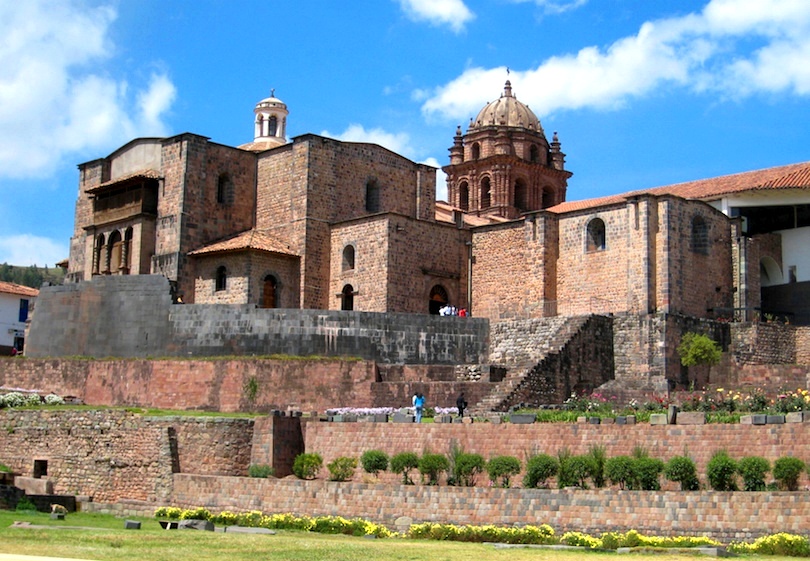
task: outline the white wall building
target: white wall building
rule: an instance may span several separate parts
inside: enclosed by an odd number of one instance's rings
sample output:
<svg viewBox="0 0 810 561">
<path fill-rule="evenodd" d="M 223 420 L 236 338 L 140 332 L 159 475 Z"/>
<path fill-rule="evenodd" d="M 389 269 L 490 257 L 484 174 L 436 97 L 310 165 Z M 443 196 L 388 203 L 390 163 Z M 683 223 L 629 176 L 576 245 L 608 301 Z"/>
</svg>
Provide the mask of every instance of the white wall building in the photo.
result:
<svg viewBox="0 0 810 561">
<path fill-rule="evenodd" d="M 0 355 L 8 355 L 13 354 L 12 349 L 23 351 L 26 323 L 33 308 L 34 302 L 39 291 L 33 288 L 8 282 L 0 282 Z"/>
</svg>

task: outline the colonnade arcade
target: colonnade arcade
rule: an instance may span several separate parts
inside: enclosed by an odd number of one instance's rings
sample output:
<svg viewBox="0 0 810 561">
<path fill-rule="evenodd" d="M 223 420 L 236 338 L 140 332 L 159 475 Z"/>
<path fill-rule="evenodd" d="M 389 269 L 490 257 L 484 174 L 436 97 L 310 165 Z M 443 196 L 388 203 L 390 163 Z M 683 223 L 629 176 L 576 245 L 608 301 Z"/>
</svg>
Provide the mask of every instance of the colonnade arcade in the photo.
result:
<svg viewBox="0 0 810 561">
<path fill-rule="evenodd" d="M 131 247 L 133 235 L 132 226 L 125 229 L 114 229 L 110 231 L 98 233 L 95 237 L 93 254 L 92 275 L 124 275 L 129 274 L 131 266 Z"/>
</svg>

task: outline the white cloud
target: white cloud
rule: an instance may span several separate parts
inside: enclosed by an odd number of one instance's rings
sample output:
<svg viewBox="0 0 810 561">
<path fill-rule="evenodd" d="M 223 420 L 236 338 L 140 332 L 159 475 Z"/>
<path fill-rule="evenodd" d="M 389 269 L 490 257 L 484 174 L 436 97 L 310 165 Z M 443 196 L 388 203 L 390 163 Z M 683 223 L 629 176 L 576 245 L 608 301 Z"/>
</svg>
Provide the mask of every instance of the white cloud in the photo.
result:
<svg viewBox="0 0 810 561">
<path fill-rule="evenodd" d="M 474 14 L 465 4 L 462 0 L 399 0 L 399 4 L 408 17 L 417 22 L 425 21 L 437 26 L 448 25 L 455 33 L 463 31 L 465 24 L 475 18 Z"/>
<path fill-rule="evenodd" d="M 67 243 L 57 242 L 49 238 L 28 234 L 0 236 L 0 254 L 2 258 L 0 262 L 16 266 L 28 266 L 32 265 L 54 267 L 56 263 L 68 257 L 69 251 Z"/>
<path fill-rule="evenodd" d="M 550 15 L 557 15 L 584 6 L 589 0 L 512 0 L 517 3 L 530 2 L 534 2 L 538 7 L 542 8 L 544 13 Z"/>
<path fill-rule="evenodd" d="M 350 142 L 361 142 L 377 144 L 397 153 L 409 158 L 413 158 L 414 150 L 410 143 L 410 138 L 408 134 L 404 133 L 390 133 L 380 128 L 375 128 L 367 130 L 361 125 L 357 124 L 350 124 L 344 132 L 339 134 L 333 134 L 328 131 L 324 131 L 320 134 L 324 136 Z"/>
<path fill-rule="evenodd" d="M 784 92 L 799 95 L 810 95 L 810 3 L 803 0 L 713 0 L 699 13 L 645 22 L 635 35 L 619 39 L 605 48 L 589 46 L 574 54 L 551 57 L 535 68 L 511 73 L 510 78 L 518 95 L 541 117 L 556 110 L 586 108 L 609 109 L 620 107 L 632 99 L 666 88 L 681 88 L 698 92 L 711 92 L 730 98 L 766 93 Z M 447 84 L 436 89 L 423 105 L 425 115 L 458 121 L 475 115 L 487 100 L 480 94 L 494 96 L 500 89 L 506 76 L 505 68 L 472 67 Z"/>
<path fill-rule="evenodd" d="M 146 88 L 130 88 L 126 82 L 113 79 L 107 66 L 116 50 L 108 34 L 117 13 L 110 7 L 89 7 L 83 2 L 68 0 L 57 2 L 42 0 L 28 0 L 24 2 L 4 2 L 0 4 L 0 21 L 4 22 L 4 33 L 0 35 L 0 176 L 19 178 L 50 176 L 63 161 L 75 159 L 78 153 L 112 148 L 134 136 L 163 134 L 167 128 L 162 120 L 174 99 L 175 88 L 164 74 L 154 74 Z"/>
</svg>

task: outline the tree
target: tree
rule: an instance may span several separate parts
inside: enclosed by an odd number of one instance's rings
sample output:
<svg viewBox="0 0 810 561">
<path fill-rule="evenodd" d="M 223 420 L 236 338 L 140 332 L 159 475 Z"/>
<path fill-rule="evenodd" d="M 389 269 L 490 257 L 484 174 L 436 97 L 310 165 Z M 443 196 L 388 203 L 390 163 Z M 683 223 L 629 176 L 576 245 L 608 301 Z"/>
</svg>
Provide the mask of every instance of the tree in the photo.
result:
<svg viewBox="0 0 810 561">
<path fill-rule="evenodd" d="M 687 367 L 702 365 L 706 365 L 711 366 L 719 363 L 722 355 L 720 347 L 716 342 L 706 335 L 692 332 L 687 332 L 682 336 L 680 345 L 676 348 L 682 364 Z"/>
</svg>

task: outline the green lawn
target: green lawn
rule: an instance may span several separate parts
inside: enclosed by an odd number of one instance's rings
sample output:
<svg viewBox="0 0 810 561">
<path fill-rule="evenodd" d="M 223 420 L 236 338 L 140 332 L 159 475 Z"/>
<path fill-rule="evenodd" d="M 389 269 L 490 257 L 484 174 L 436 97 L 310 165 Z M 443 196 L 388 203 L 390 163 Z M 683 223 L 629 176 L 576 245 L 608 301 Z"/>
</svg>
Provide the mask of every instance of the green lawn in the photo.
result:
<svg viewBox="0 0 810 561">
<path fill-rule="evenodd" d="M 308 561 L 525 561 L 533 560 L 581 561 L 583 554 L 594 561 L 617 555 L 610 553 L 513 548 L 497 549 L 490 545 L 401 539 L 372 539 L 279 530 L 276 535 L 254 535 L 184 530 L 164 531 L 154 519 L 141 519 L 142 530 L 123 530 L 123 519 L 94 514 L 70 513 L 64 521 L 51 520 L 49 514 L 0 511 L 0 552 L 98 560 L 138 560 L 161 561 L 198 560 L 257 561 L 261 560 Z M 93 529 L 32 529 L 10 528 L 15 520 L 53 527 L 79 526 Z M 693 555 L 666 554 L 666 561 L 695 560 Z M 661 555 L 633 555 L 633 561 L 661 560 Z M 781 561 L 789 558 L 769 557 L 767 561 Z M 751 557 L 762 560 L 766 557 Z"/>
</svg>

